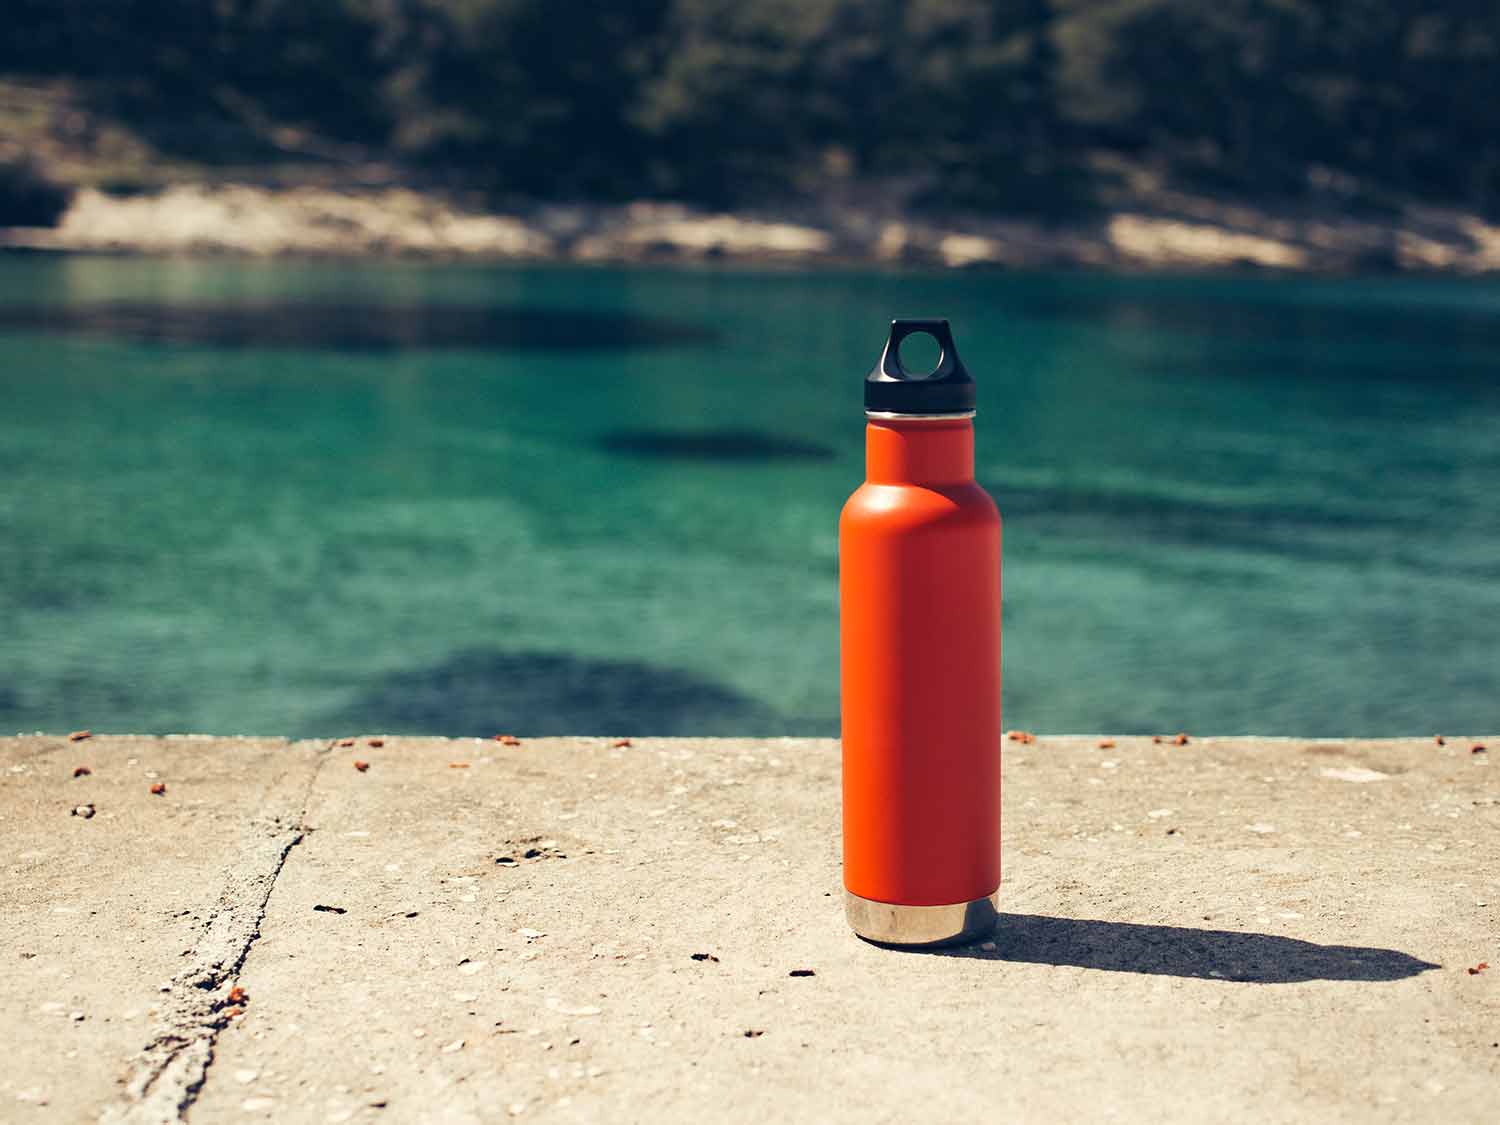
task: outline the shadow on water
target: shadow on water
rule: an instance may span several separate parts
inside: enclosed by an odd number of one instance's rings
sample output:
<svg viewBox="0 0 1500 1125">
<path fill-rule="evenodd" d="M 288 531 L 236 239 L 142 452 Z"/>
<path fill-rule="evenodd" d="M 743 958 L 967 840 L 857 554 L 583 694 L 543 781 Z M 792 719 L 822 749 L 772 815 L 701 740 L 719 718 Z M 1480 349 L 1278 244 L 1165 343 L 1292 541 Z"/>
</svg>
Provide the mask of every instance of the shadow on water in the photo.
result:
<svg viewBox="0 0 1500 1125">
<path fill-rule="evenodd" d="M 802 439 L 749 430 L 725 429 L 690 431 L 633 429 L 611 431 L 600 436 L 596 441 L 600 448 L 615 454 L 662 459 L 745 462 L 787 460 L 824 460 L 834 458 L 836 451 L 830 447 Z"/>
<path fill-rule="evenodd" d="M 985 487 L 996 498 L 1003 514 L 1098 518 L 1126 521 L 1132 526 L 1162 532 L 1190 532 L 1207 527 L 1254 531 L 1276 528 L 1292 530 L 1335 527 L 1351 529 L 1376 527 L 1397 528 L 1409 522 L 1397 516 L 1371 511 L 1344 510 L 1332 505 L 1224 501 L 1218 502 L 1137 492 L 1096 490 L 1063 487 L 1019 488 L 1001 482 L 986 482 Z"/>
<path fill-rule="evenodd" d="M 382 351 L 410 349 L 476 348 L 579 351 L 711 344 L 719 338 L 716 330 L 689 323 L 628 313 L 565 309 L 426 304 L 285 302 L 176 304 L 109 302 L 55 306 L 0 306 L 0 329 L 123 339 L 145 343 L 241 348 L 289 348 Z"/>
<path fill-rule="evenodd" d="M 1458 338 L 1492 346 L 1500 320 L 1500 305 L 1424 306 L 1408 303 L 1395 312 L 1390 304 L 1329 304 L 1288 302 L 1286 286 L 1235 286 L 1228 289 L 1209 288 L 1190 294 L 1163 290 L 1131 296 L 1111 289 L 1036 289 L 1016 295 L 1016 310 L 1040 320 L 1080 320 L 1150 333 L 1181 333 L 1203 337 L 1259 342 L 1290 339 L 1375 341 L 1413 345 L 1426 349 L 1440 348 Z"/>
<path fill-rule="evenodd" d="M 1323 527 L 1332 525 L 1351 526 L 1398 525 L 1401 521 L 1391 516 L 1350 512 L 1326 506 L 1256 503 L 1215 502 L 1142 493 L 1065 488 L 1017 488 L 1001 482 L 989 482 L 984 486 L 1005 503 L 1003 512 L 1067 515 L 1106 515 L 1134 520 L 1145 519 L 1164 524 L 1194 525 L 1207 521 L 1237 520 L 1256 525 L 1279 524 Z"/>
<path fill-rule="evenodd" d="M 1219 980 L 1244 983 L 1289 983 L 1315 980 L 1385 982 L 1403 979 L 1441 966 L 1389 948 L 1323 945 L 1275 935 L 1034 915 L 1003 914 L 993 937 L 997 949 L 987 952 L 975 946 L 927 951 L 939 955 L 1007 962 L 1069 966 L 1110 971 Z"/>
<path fill-rule="evenodd" d="M 1414 530 L 1411 518 L 1369 511 L 1342 510 L 1330 505 L 1224 501 L 1217 502 L 1140 493 L 1069 488 L 1016 488 L 998 481 L 985 484 L 1006 519 L 1024 517 L 1032 531 L 1058 531 L 1074 535 L 1092 530 L 1115 539 L 1155 542 L 1168 541 L 1206 547 L 1225 547 L 1320 558 L 1358 557 L 1365 548 L 1357 537 L 1360 533 Z"/>
<path fill-rule="evenodd" d="M 1357 360 L 1332 359 L 1310 348 L 1273 357 L 1228 357 L 1216 355 L 1209 361 L 1167 362 L 1156 360 L 1132 363 L 1133 368 L 1149 378 L 1233 379 L 1257 385 L 1275 381 L 1303 384 L 1315 382 L 1335 388 L 1342 384 L 1427 385 L 1461 392 L 1467 396 L 1488 399 L 1500 394 L 1500 350 L 1493 356 L 1459 356 L 1443 353 L 1436 344 L 1433 354 L 1416 363 L 1394 350 L 1381 357 Z M 1375 408 L 1377 404 L 1361 404 L 1366 412 Z"/>
<path fill-rule="evenodd" d="M 773 709 L 716 682 L 688 672 L 629 661 L 593 660 L 559 653 L 462 651 L 431 667 L 397 672 L 384 678 L 327 721 L 329 729 L 407 730 L 454 736 L 488 736 L 504 731 L 535 736 L 626 733 L 645 735 L 748 735 L 786 733 L 787 725 Z"/>
</svg>

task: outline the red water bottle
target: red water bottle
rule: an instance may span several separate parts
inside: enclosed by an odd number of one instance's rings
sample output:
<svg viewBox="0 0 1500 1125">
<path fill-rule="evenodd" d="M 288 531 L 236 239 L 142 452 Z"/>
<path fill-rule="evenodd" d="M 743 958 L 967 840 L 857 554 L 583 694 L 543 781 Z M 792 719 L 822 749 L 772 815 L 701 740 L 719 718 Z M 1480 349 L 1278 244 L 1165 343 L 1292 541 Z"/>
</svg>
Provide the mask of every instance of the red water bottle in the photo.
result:
<svg viewBox="0 0 1500 1125">
<path fill-rule="evenodd" d="M 845 915 L 857 934 L 873 941 L 904 946 L 968 941 L 990 932 L 996 921 L 1000 879 L 1001 649 L 1001 524 L 996 505 L 974 478 L 974 382 L 959 359 L 947 320 L 896 320 L 879 362 L 865 381 L 867 474 L 843 509 L 840 524 L 840 593 Z M 942 351 L 936 368 L 926 377 L 910 373 L 901 365 L 900 344 L 917 332 L 934 337 Z"/>
</svg>

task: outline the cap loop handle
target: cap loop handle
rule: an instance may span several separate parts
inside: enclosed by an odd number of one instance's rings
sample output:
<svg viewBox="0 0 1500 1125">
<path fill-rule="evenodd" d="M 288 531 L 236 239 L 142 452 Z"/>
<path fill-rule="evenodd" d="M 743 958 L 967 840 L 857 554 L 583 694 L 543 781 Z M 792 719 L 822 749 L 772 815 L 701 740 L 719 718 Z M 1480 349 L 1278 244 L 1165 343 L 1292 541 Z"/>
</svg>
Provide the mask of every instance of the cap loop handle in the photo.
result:
<svg viewBox="0 0 1500 1125">
<path fill-rule="evenodd" d="M 898 319 L 892 321 L 890 335 L 880 363 L 881 372 L 904 381 L 939 380 L 950 376 L 956 368 L 956 348 L 947 319 Z M 909 336 L 927 334 L 934 338 L 940 349 L 938 362 L 930 373 L 915 375 L 907 370 L 900 358 L 900 346 Z"/>
<path fill-rule="evenodd" d="M 938 415 L 971 413 L 975 407 L 975 384 L 959 357 L 948 320 L 935 318 L 907 318 L 892 320 L 889 335 L 879 360 L 866 377 L 864 399 L 866 411 L 905 415 Z M 927 334 L 935 339 L 940 349 L 937 365 L 929 374 L 919 376 L 908 371 L 901 362 L 899 352 L 902 342 L 913 334 Z"/>
</svg>

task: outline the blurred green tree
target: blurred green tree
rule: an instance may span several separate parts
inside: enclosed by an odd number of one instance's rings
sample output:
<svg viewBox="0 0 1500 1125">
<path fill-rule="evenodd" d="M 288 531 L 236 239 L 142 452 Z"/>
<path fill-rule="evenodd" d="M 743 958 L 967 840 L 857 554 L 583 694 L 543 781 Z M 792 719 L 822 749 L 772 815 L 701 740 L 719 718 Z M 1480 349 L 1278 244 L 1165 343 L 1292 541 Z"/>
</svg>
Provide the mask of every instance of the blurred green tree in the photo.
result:
<svg viewBox="0 0 1500 1125">
<path fill-rule="evenodd" d="M 1331 190 L 1375 206 L 1394 193 L 1494 210 L 1500 206 L 1500 0 L 853 0 L 626 0 L 605 6 L 500 0 L 10 0 L 0 73 L 61 77 L 139 130 L 163 152 L 209 164 L 382 159 L 412 175 L 500 193 L 552 198 L 662 196 L 726 204 L 815 196 L 838 184 L 875 184 L 907 203 L 1058 212 L 1085 205 L 1101 170 L 1136 161 L 1177 182 L 1227 193 L 1290 196 Z"/>
</svg>

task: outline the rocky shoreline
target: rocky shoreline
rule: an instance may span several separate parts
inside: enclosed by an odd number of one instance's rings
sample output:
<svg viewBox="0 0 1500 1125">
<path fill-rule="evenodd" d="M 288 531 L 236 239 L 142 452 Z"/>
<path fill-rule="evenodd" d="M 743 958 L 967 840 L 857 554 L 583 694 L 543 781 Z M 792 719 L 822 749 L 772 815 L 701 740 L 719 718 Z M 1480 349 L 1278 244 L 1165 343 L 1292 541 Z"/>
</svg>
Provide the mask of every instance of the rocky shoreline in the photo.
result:
<svg viewBox="0 0 1500 1125">
<path fill-rule="evenodd" d="M 160 255 L 189 254 L 412 257 L 509 261 L 630 262 L 777 262 L 803 265 L 856 263 L 954 268 L 1026 268 L 1075 267 L 1126 270 L 1268 270 L 1298 273 L 1423 272 L 1478 274 L 1500 271 L 1500 226 L 1466 212 L 1413 204 L 1376 217 L 1352 217 L 1335 209 L 1271 209 L 1173 193 L 1056 224 L 1033 219 L 978 216 L 913 217 L 889 208 L 829 205 L 785 213 L 716 212 L 673 203 L 549 204 L 499 213 L 466 207 L 438 195 L 402 188 L 356 190 L 184 184 L 152 194 L 116 196 L 89 187 L 77 191 L 55 228 L 0 228 L 0 249 Z"/>
</svg>

